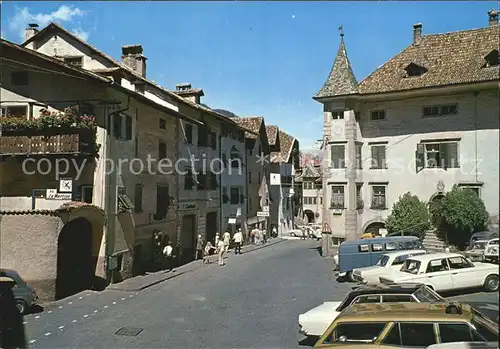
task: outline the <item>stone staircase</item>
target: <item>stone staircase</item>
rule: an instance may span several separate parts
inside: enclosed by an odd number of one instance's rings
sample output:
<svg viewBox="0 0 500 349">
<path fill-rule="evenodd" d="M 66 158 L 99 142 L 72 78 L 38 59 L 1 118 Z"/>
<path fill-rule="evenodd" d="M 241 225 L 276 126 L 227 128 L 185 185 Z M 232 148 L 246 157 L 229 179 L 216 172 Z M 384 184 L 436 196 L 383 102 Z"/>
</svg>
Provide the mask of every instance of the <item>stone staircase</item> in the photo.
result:
<svg viewBox="0 0 500 349">
<path fill-rule="evenodd" d="M 423 244 L 426 249 L 430 252 L 444 252 L 446 247 L 446 246 L 445 242 L 438 238 L 435 232 L 436 231 L 428 231 L 425 236 L 423 240 Z"/>
</svg>

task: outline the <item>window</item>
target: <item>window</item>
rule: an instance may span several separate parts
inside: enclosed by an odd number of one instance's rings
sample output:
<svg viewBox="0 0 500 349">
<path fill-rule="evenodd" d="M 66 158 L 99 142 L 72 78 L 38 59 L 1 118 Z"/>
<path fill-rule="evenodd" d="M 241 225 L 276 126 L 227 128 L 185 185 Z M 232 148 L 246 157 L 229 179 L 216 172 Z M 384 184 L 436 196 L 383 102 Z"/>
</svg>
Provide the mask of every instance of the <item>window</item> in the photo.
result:
<svg viewBox="0 0 500 349">
<path fill-rule="evenodd" d="M 81 68 L 83 64 L 83 57 L 63 57 L 64 62 L 67 64 L 77 67 Z"/>
<path fill-rule="evenodd" d="M 251 181 L 252 177 L 252 172 L 248 172 L 248 183 L 252 183 L 252 179 Z"/>
<path fill-rule="evenodd" d="M 240 155 L 237 149 L 233 146 L 231 150 L 230 155 L 231 167 L 234 168 L 240 168 L 241 160 Z"/>
<path fill-rule="evenodd" d="M 252 209 L 252 199 L 253 198 L 249 197 L 248 201 L 248 205 L 250 212 Z"/>
<path fill-rule="evenodd" d="M 448 264 L 449 262 L 450 269 L 457 269 L 470 268 L 475 266 L 472 264 L 464 258 L 462 257 L 450 257 L 452 258 L 448 258 Z"/>
<path fill-rule="evenodd" d="M 331 208 L 338 209 L 343 209 L 345 204 L 344 197 L 344 187 L 345 186 L 342 185 L 338 186 L 332 186 L 332 191 Z"/>
<path fill-rule="evenodd" d="M 407 303 L 412 302 L 412 298 L 413 299 L 411 295 L 382 295 L 382 302 L 399 303 Z"/>
<path fill-rule="evenodd" d="M 358 246 L 358 251 L 361 252 L 369 252 L 369 245 L 367 244 L 363 244 Z"/>
<path fill-rule="evenodd" d="M 193 125 L 186 123 L 184 128 L 184 132 L 185 142 L 189 144 L 193 144 Z"/>
<path fill-rule="evenodd" d="M 1 108 L 1 112 L 2 112 L 1 116 L 4 117 L 28 117 L 28 106 L 24 105 L 20 105 L 16 106 L 5 106 Z"/>
<path fill-rule="evenodd" d="M 401 272 L 405 272 L 416 275 L 419 272 L 420 268 L 421 262 L 416 260 L 407 259 L 404 263 L 404 264 L 400 270 Z"/>
<path fill-rule="evenodd" d="M 381 244 L 372 244 L 372 251 L 375 252 L 383 251 L 383 245 Z"/>
<path fill-rule="evenodd" d="M 451 168 L 459 168 L 459 159 L 458 142 L 442 142 L 440 143 L 421 143 L 417 145 L 416 158 L 416 167 L 417 173 L 426 168 L 440 168 L 444 169 Z"/>
<path fill-rule="evenodd" d="M 115 138 L 120 139 L 122 138 L 122 121 L 123 115 L 121 114 L 113 114 L 113 129 Z"/>
<path fill-rule="evenodd" d="M 227 204 L 229 201 L 229 199 L 227 187 L 223 187 L 222 190 L 222 200 L 224 204 Z"/>
<path fill-rule="evenodd" d="M 331 111 L 332 118 L 333 120 L 337 120 L 344 119 L 344 115 L 343 111 L 333 111 L 332 113 Z"/>
<path fill-rule="evenodd" d="M 448 115 L 453 115 L 457 114 L 458 110 L 458 109 L 456 104 L 451 104 L 449 105 L 428 106 L 424 106 L 422 109 L 422 116 L 425 117 L 436 117 Z"/>
<path fill-rule="evenodd" d="M 436 343 L 433 323 L 400 323 L 401 343 L 402 346 L 413 347 L 426 347 Z"/>
<path fill-rule="evenodd" d="M 447 259 L 438 259 L 434 260 L 431 260 L 428 264 L 426 271 L 426 273 L 430 273 L 437 272 L 445 271 L 449 270 L 449 265 L 448 267 Z"/>
<path fill-rule="evenodd" d="M 331 148 L 331 165 L 334 169 L 338 169 L 345 168 L 345 145 L 332 145 Z"/>
<path fill-rule="evenodd" d="M 162 117 L 160 117 L 159 120 L 159 128 L 163 130 L 166 130 L 166 120 Z"/>
<path fill-rule="evenodd" d="M 404 264 L 405 260 L 410 256 L 408 255 L 399 255 L 401 256 L 397 256 L 393 262 L 392 265 L 400 265 Z"/>
<path fill-rule="evenodd" d="M 207 185 L 207 175 L 204 173 L 198 172 L 197 176 L 196 177 L 196 184 L 197 190 L 204 190 L 208 189 L 206 185 Z"/>
<path fill-rule="evenodd" d="M 386 209 L 386 187 L 384 186 L 380 186 L 374 185 L 376 186 L 372 186 L 372 200 L 371 209 L 378 210 L 382 210 Z"/>
<path fill-rule="evenodd" d="M 473 340 L 471 332 L 471 329 L 469 325 L 464 323 L 438 323 L 441 341 L 442 343 L 457 342 L 469 342 Z"/>
<path fill-rule="evenodd" d="M 240 197 L 239 188 L 237 187 L 231 187 L 230 192 L 230 203 L 233 204 L 238 204 L 240 201 Z"/>
<path fill-rule="evenodd" d="M 398 323 L 394 323 L 394 324 L 389 332 L 384 339 L 381 344 L 399 346 L 401 346 L 401 339 L 399 325 Z"/>
<path fill-rule="evenodd" d="M 373 120 L 385 120 L 385 110 L 373 110 L 375 111 L 371 111 L 370 119 Z"/>
<path fill-rule="evenodd" d="M 126 187 L 121 186 L 117 188 L 117 212 L 120 213 L 126 212 L 130 212 L 134 206 L 132 202 L 127 195 L 126 191 Z"/>
<path fill-rule="evenodd" d="M 139 158 L 139 134 L 137 134 L 135 135 L 134 146 L 134 151 L 136 159 L 138 156 Z"/>
<path fill-rule="evenodd" d="M 385 266 L 389 260 L 391 258 L 387 255 L 382 255 L 379 259 L 376 264 L 378 266 Z"/>
<path fill-rule="evenodd" d="M 83 185 L 81 188 L 81 198 L 82 202 L 91 203 L 92 203 L 93 197 L 93 186 L 89 185 Z"/>
<path fill-rule="evenodd" d="M 360 296 L 355 299 L 351 304 L 368 303 L 380 303 L 380 295 L 366 295 L 364 296 Z"/>
<path fill-rule="evenodd" d="M 197 127 L 198 133 L 198 146 L 203 147 L 209 146 L 208 145 L 208 131 L 206 126 L 202 125 L 201 125 Z"/>
<path fill-rule="evenodd" d="M 493 332 L 491 328 L 491 325 L 486 325 L 489 323 L 482 314 L 478 312 L 475 310 L 473 310 L 474 316 L 472 319 L 472 324 L 475 328 L 476 329 L 478 334 L 483 338 L 482 340 L 498 342 L 498 332 Z M 475 338 L 476 342 L 479 339 Z M 477 337 L 476 333 L 474 337 Z"/>
<path fill-rule="evenodd" d="M 385 243 L 385 250 L 388 251 L 393 251 L 397 250 L 397 244 L 394 242 L 389 242 Z"/>
<path fill-rule="evenodd" d="M 386 163 L 386 146 L 385 144 L 383 145 L 372 145 L 371 148 L 371 169 L 385 169 L 387 168 Z"/>
<path fill-rule="evenodd" d="M 420 76 L 426 73 L 427 71 L 427 69 L 414 63 L 410 63 L 405 69 L 406 73 L 406 77 L 413 77 Z"/>
<path fill-rule="evenodd" d="M 191 169 L 187 169 L 184 178 L 184 190 L 193 190 L 194 185 L 194 181 L 193 174 Z"/>
<path fill-rule="evenodd" d="M 27 71 L 16 71 L 11 73 L 11 84 L 17 86 L 27 86 L 29 83 L 29 76 Z"/>
<path fill-rule="evenodd" d="M 167 145 L 165 142 L 161 141 L 159 141 L 158 146 L 158 156 L 159 160 L 167 158 Z"/>
<path fill-rule="evenodd" d="M 127 115 L 125 115 L 125 140 L 132 140 L 133 123 L 132 118 L 131 116 Z"/>
<path fill-rule="evenodd" d="M 303 184 L 303 188 L 306 189 L 314 189 L 314 182 L 309 181 L 305 181 Z"/>
<path fill-rule="evenodd" d="M 495 49 L 494 49 L 487 55 L 484 58 L 486 62 L 484 66 L 484 67 L 488 68 L 489 67 L 495 67 L 499 65 L 499 51 Z"/>
<path fill-rule="evenodd" d="M 362 144 L 356 144 L 356 169 L 362 169 L 362 161 L 363 163 L 362 154 Z"/>
<path fill-rule="evenodd" d="M 326 337 L 322 344 L 330 344 L 340 342 L 356 342 L 371 343 L 375 341 L 379 336 L 382 331 L 386 326 L 386 322 L 380 323 L 373 322 L 367 323 L 369 322 L 363 323 L 358 322 L 356 323 L 338 323 L 337 326 L 333 329 L 331 334 Z"/>
<path fill-rule="evenodd" d="M 143 191 L 143 185 L 138 183 L 138 184 L 135 185 L 134 198 L 135 213 L 141 213 L 142 211 Z"/>
<path fill-rule="evenodd" d="M 168 210 L 170 200 L 169 193 L 169 189 L 167 185 L 157 185 L 157 194 L 156 209 L 155 220 L 161 220 L 166 218 Z"/>
<path fill-rule="evenodd" d="M 208 172 L 207 175 L 207 190 L 216 190 L 218 186 L 217 177 L 217 175 L 216 174 L 212 172 Z"/>
<path fill-rule="evenodd" d="M 481 185 L 473 184 L 459 184 L 458 186 L 463 189 L 470 190 L 471 190 L 479 197 L 481 197 L 481 191 L 482 187 Z"/>
<path fill-rule="evenodd" d="M 12 277 L 8 276 L 4 273 L 0 273 L 0 284 L 3 288 L 4 286 L 11 289 L 14 288 L 18 287 L 18 285 L 16 281 Z"/>
<path fill-rule="evenodd" d="M 213 150 L 216 150 L 217 148 L 217 134 L 215 132 L 211 132 L 210 135 L 210 145 Z"/>
</svg>

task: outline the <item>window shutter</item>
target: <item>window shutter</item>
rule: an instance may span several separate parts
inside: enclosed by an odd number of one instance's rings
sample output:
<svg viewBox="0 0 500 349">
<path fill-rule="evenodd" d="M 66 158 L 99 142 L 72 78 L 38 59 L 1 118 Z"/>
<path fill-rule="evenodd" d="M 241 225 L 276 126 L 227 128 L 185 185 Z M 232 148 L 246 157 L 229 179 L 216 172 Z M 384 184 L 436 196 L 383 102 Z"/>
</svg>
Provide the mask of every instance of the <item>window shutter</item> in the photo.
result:
<svg viewBox="0 0 500 349">
<path fill-rule="evenodd" d="M 450 168 L 458 168 L 459 166 L 458 145 L 457 141 L 453 143 L 448 143 L 447 146 L 447 157 L 446 162 L 447 160 L 447 166 Z"/>
<path fill-rule="evenodd" d="M 424 169 L 425 165 L 425 149 L 424 144 L 417 144 L 417 149 L 415 155 L 415 161 L 416 169 L 416 173 L 418 173 Z"/>
<path fill-rule="evenodd" d="M 379 153 L 378 157 L 379 157 L 380 164 L 379 166 L 384 169 L 387 168 L 386 163 L 386 147 L 385 145 L 379 147 Z"/>
<path fill-rule="evenodd" d="M 379 164 L 378 153 L 377 148 L 376 146 L 372 146 L 371 149 L 371 160 L 372 162 L 370 168 L 374 168 L 374 169 L 378 168 Z"/>
<path fill-rule="evenodd" d="M 440 159 L 440 164 L 438 164 L 438 167 L 440 167 L 444 169 L 445 171 L 449 167 L 448 160 L 449 162 L 448 155 L 449 154 L 448 147 L 449 143 L 441 143 L 439 146 L 439 152 L 440 156 L 439 161 Z"/>
</svg>

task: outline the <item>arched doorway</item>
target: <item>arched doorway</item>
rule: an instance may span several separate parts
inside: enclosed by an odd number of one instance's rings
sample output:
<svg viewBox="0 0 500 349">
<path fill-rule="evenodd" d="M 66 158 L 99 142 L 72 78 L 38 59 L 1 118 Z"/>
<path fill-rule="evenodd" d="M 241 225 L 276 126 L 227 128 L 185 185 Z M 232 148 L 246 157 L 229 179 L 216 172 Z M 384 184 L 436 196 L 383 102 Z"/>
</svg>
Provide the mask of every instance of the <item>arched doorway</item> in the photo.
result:
<svg viewBox="0 0 500 349">
<path fill-rule="evenodd" d="M 429 203 L 429 211 L 432 225 L 436 228 L 438 237 L 442 239 L 446 239 L 446 235 L 445 233 L 441 231 L 442 223 L 443 223 L 442 218 L 439 213 L 439 206 L 441 201 L 444 197 L 444 194 L 440 193 L 436 193 L 430 198 Z"/>
<path fill-rule="evenodd" d="M 365 228 L 364 233 L 369 233 L 377 235 L 380 235 L 379 230 L 381 229 L 385 229 L 385 224 L 381 222 L 374 222 L 370 224 Z"/>
<path fill-rule="evenodd" d="M 305 210 L 304 213 L 305 214 L 307 218 L 307 222 L 310 223 L 314 223 L 315 219 L 315 215 L 313 211 L 309 210 Z"/>
<path fill-rule="evenodd" d="M 56 299 L 61 299 L 92 287 L 94 275 L 94 266 L 92 252 L 92 225 L 87 219 L 79 217 L 66 223 L 59 234 L 58 243 L 56 289 Z"/>
</svg>

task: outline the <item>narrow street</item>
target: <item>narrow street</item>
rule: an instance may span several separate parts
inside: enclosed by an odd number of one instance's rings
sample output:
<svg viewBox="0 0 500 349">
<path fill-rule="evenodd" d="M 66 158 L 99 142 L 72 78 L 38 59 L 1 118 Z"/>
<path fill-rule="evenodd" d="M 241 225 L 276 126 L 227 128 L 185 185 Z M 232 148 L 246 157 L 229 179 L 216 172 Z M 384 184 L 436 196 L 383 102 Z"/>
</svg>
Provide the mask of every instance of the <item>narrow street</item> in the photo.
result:
<svg viewBox="0 0 500 349">
<path fill-rule="evenodd" d="M 107 290 L 103 292 L 85 292 L 47 306 L 41 313 L 25 316 L 25 322 L 30 348 L 217 348 L 299 348 L 297 328 L 297 315 L 327 300 L 341 300 L 350 288 L 348 284 L 337 284 L 332 277 L 330 262 L 320 258 L 317 248 L 319 242 L 294 240 L 284 242 L 249 253 L 236 256 L 230 255 L 224 268 L 213 264 L 158 284 L 139 292 L 128 292 Z M 491 314 L 498 314 L 498 296 L 475 294 L 474 298 L 479 306 L 486 297 Z M 129 328 L 130 333 L 141 330 L 136 336 L 114 334 L 123 327 Z"/>
</svg>

